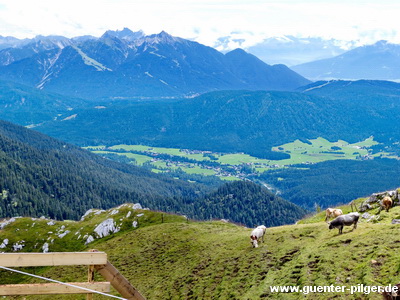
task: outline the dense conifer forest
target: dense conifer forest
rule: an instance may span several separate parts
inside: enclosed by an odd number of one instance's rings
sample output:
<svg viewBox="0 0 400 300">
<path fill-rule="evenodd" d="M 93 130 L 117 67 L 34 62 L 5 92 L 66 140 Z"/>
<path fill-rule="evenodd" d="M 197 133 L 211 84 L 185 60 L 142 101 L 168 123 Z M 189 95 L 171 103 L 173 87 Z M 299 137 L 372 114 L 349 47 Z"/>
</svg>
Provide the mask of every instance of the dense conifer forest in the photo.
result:
<svg viewBox="0 0 400 300">
<path fill-rule="evenodd" d="M 395 189 L 399 186 L 400 178 L 400 161 L 392 159 L 382 159 L 376 158 L 372 160 L 363 161 L 345 160 L 328 161 L 311 165 L 299 165 L 298 168 L 279 169 L 262 174 L 252 179 L 267 182 L 272 185 L 280 192 L 282 197 L 296 204 L 309 209 L 315 209 L 316 205 L 323 207 L 334 206 L 340 204 L 345 204 L 359 197 L 364 197 L 376 192 Z"/>
<path fill-rule="evenodd" d="M 268 227 L 281 225 L 283 220 L 287 223 L 293 224 L 307 213 L 307 211 L 298 207 L 294 204 L 285 200 L 280 197 L 276 196 L 261 186 L 248 181 L 237 181 L 222 186 L 216 191 L 211 193 L 205 197 L 204 203 L 198 202 L 194 203 L 194 215 L 198 216 L 202 219 L 212 218 L 221 219 L 231 219 L 233 215 L 236 218 L 230 221 L 235 221 L 252 227 L 260 225 L 262 223 Z"/>
</svg>

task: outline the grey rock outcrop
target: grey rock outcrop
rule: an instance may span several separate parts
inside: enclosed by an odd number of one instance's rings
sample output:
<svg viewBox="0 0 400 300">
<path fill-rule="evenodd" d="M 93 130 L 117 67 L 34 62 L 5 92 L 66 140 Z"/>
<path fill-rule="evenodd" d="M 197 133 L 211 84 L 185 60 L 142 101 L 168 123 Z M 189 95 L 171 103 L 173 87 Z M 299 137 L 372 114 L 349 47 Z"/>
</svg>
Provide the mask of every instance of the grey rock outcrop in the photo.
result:
<svg viewBox="0 0 400 300">
<path fill-rule="evenodd" d="M 111 233 L 115 233 L 119 231 L 120 229 L 116 224 L 112 218 L 110 218 L 97 225 L 97 226 L 94 230 L 94 231 L 100 239 L 101 238 L 110 235 Z"/>
<path fill-rule="evenodd" d="M 10 218 L 12 219 L 2 221 L 1 223 L 0 221 L 0 230 L 4 228 L 6 226 L 16 221 L 16 219 L 14 218 Z"/>
<path fill-rule="evenodd" d="M 8 244 L 9 240 L 8 239 L 4 239 L 1 245 L 0 244 L 0 249 L 1 249 L 5 248 Z"/>
<path fill-rule="evenodd" d="M 400 196 L 399 187 L 398 189 L 372 194 L 369 198 L 362 203 L 359 208 L 359 212 L 364 212 L 373 208 L 378 205 L 379 205 L 380 207 L 382 199 L 386 196 L 390 196 L 393 201 L 393 206 L 398 205 L 399 205 L 400 200 Z"/>
</svg>

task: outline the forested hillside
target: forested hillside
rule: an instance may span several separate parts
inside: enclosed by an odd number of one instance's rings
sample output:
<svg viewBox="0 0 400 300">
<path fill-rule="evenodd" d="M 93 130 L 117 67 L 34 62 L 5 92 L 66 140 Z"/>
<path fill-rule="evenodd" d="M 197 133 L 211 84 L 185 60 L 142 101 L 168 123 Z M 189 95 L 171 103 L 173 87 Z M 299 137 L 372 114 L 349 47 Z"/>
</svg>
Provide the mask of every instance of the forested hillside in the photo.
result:
<svg viewBox="0 0 400 300">
<path fill-rule="evenodd" d="M 267 209 L 273 209 L 276 200 L 283 208 L 279 213 L 279 224 L 292 223 L 305 214 L 305 211 L 264 191 L 254 195 L 255 183 L 244 184 L 243 189 L 237 187 L 238 183 L 228 183 L 226 189 L 210 195 L 216 187 L 223 183 L 218 180 L 208 181 L 208 185 L 193 183 L 155 174 L 142 168 L 113 162 L 71 145 L 60 142 L 44 135 L 6 122 L 0 121 L 0 188 L 2 199 L 0 203 L 0 217 L 23 215 L 24 216 L 46 216 L 57 219 L 76 219 L 87 210 L 93 208 L 107 208 L 127 202 L 137 202 L 152 209 L 185 214 L 194 219 L 226 218 L 236 222 L 250 223 L 265 222 L 270 213 L 256 215 L 257 206 L 252 205 L 244 206 L 240 215 L 235 205 L 249 197 L 255 202 L 263 203 Z M 225 201 L 221 208 L 206 205 L 206 201 L 227 197 L 228 193 L 233 195 L 232 201 Z M 233 185 L 233 191 L 228 187 Z M 270 224 L 276 224 L 273 219 Z"/>
<path fill-rule="evenodd" d="M 318 206 L 327 207 L 347 203 L 359 197 L 364 197 L 374 192 L 393 189 L 400 185 L 400 161 L 395 159 L 381 159 L 377 158 L 373 160 L 361 161 L 344 160 L 328 161 L 311 165 L 298 165 L 297 168 L 287 168 L 279 169 L 264 173 L 252 179 L 256 181 L 258 180 L 269 184 L 279 191 L 280 196 L 298 205 L 313 210 Z"/>
<path fill-rule="evenodd" d="M 198 216 L 202 219 L 209 219 L 209 217 L 220 219 L 230 219 L 230 216 L 235 216 L 234 221 L 251 226 L 257 226 L 262 223 L 268 227 L 282 225 L 282 220 L 286 220 L 285 223 L 290 224 L 294 223 L 305 215 L 307 211 L 273 194 L 265 188 L 248 181 L 238 181 L 232 183 L 226 184 L 218 188 L 218 190 L 207 195 L 204 202 L 195 202 L 193 215 Z"/>
<path fill-rule="evenodd" d="M 271 153 L 271 147 L 300 138 L 315 138 L 320 136 L 335 140 L 342 138 L 348 141 L 364 139 L 371 135 L 364 132 L 350 130 L 351 118 L 345 111 L 344 107 L 335 105 L 335 101 L 328 99 L 299 93 L 277 92 L 224 91 L 204 94 L 195 98 L 160 102 L 116 102 L 105 104 L 103 109 L 86 109 L 63 115 L 61 119 L 73 115 L 75 116 L 67 121 L 55 121 L 38 126 L 37 130 L 58 138 L 80 145 L 93 145 L 98 144 L 113 145 L 122 143 L 219 151 L 224 152 L 244 152 L 259 157 L 267 157 L 272 159 L 287 157 L 283 153 Z"/>
<path fill-rule="evenodd" d="M 379 142 L 384 142 L 389 145 L 400 138 L 400 124 L 395 117 L 400 111 L 400 102 L 399 83 L 388 87 L 385 82 L 374 82 L 375 93 L 361 83 L 345 86 L 334 86 L 333 91 L 329 92 L 329 86 L 310 85 L 299 93 L 275 92 L 226 91 L 209 93 L 190 99 L 159 102 L 115 102 L 103 105 L 103 109 L 86 109 L 63 115 L 60 119 L 72 116 L 68 121 L 55 121 L 38 126 L 38 130 L 55 137 L 80 145 L 97 145 L 135 144 L 227 152 L 244 152 L 255 156 L 273 159 L 285 157 L 283 153 L 271 153 L 271 147 L 294 141 L 298 139 L 303 140 L 322 137 L 331 141 L 344 140 L 348 142 L 358 142 L 372 136 Z M 358 97 L 351 96 L 358 93 Z"/>
<path fill-rule="evenodd" d="M 197 198 L 196 193 L 204 194 L 204 187 L 162 177 L 142 169 L 109 161 L 73 146 L 55 140 L 38 133 L 2 121 L 0 125 L 1 165 L 1 179 L 0 187 L 3 192 L 3 200 L 0 205 L 2 217 L 20 215 L 38 216 L 43 215 L 59 219 L 72 218 L 76 219 L 86 210 L 92 208 L 106 208 L 129 201 L 142 203 L 155 208 L 166 208 L 173 205 L 175 196 L 178 202 L 185 198 Z"/>
<path fill-rule="evenodd" d="M 30 126 L 55 119 L 57 119 L 61 114 L 70 113 L 75 108 L 85 106 L 87 102 L 84 100 L 45 92 L 32 87 L 29 87 L 24 85 L 6 81 L 0 81 L 0 119 L 25 126 Z"/>
</svg>

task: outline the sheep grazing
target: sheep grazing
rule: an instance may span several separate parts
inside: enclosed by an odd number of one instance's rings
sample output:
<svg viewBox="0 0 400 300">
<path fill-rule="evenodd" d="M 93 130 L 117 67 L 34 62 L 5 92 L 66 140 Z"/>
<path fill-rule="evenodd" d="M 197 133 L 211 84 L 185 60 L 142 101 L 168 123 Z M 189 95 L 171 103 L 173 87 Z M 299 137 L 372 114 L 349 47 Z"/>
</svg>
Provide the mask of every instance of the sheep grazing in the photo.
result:
<svg viewBox="0 0 400 300">
<path fill-rule="evenodd" d="M 261 238 L 263 243 L 264 241 L 264 237 L 266 230 L 266 226 L 262 225 L 261 225 L 257 227 L 251 232 L 250 239 L 251 237 L 251 243 L 254 249 L 258 247 L 258 242 L 259 242 Z"/>
<path fill-rule="evenodd" d="M 387 211 L 385 212 L 389 212 L 389 210 L 392 206 L 393 205 L 393 201 L 390 196 L 386 196 L 382 199 L 381 204 L 381 210 L 384 209 Z"/>
<path fill-rule="evenodd" d="M 325 222 L 329 220 L 331 218 L 335 218 L 343 214 L 342 210 L 340 209 L 331 208 L 327 208 L 326 211 L 326 215 Z"/>
</svg>

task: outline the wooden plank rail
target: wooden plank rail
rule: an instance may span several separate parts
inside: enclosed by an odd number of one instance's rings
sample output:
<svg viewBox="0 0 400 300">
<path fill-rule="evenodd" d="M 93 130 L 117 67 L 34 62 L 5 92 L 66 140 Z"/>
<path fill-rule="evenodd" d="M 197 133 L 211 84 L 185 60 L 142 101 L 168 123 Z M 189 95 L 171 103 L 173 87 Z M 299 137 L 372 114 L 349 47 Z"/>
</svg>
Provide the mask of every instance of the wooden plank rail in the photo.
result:
<svg viewBox="0 0 400 300">
<path fill-rule="evenodd" d="M 54 252 L 50 253 L 0 253 L 0 266 L 9 267 L 23 267 L 46 266 L 55 266 L 78 265 L 101 265 L 107 263 L 107 254 L 103 252 Z"/>
<path fill-rule="evenodd" d="M 20 284 L 0 285 L 0 296 L 28 295 L 55 294 L 87 294 L 92 292 L 61 284 L 53 283 L 44 283 L 42 284 Z M 78 283 L 70 283 L 70 284 L 81 287 L 104 293 L 110 293 L 110 282 L 81 283 L 77 282 Z"/>
<path fill-rule="evenodd" d="M 105 293 L 109 293 L 111 284 L 125 299 L 132 300 L 146 300 L 129 282 L 107 259 L 107 254 L 96 250 L 91 250 L 88 252 L 63 252 L 41 253 L 0 253 L 0 266 L 5 267 L 24 267 L 47 266 L 57 266 L 88 265 L 88 282 L 80 283 L 72 283 L 74 285 L 89 289 L 96 292 Z M 28 284 L 6 285 L 0 285 L 0 296 L 19 295 L 59 294 L 87 294 L 87 299 L 92 299 L 91 291 L 85 290 L 59 283 L 46 283 L 44 284 Z M 108 282 L 94 282 L 94 270 L 98 271 Z M 46 279 L 54 282 L 55 280 Z M 25 274 L 33 276 L 32 274 Z M 46 278 L 37 277 L 42 279 Z"/>
</svg>

